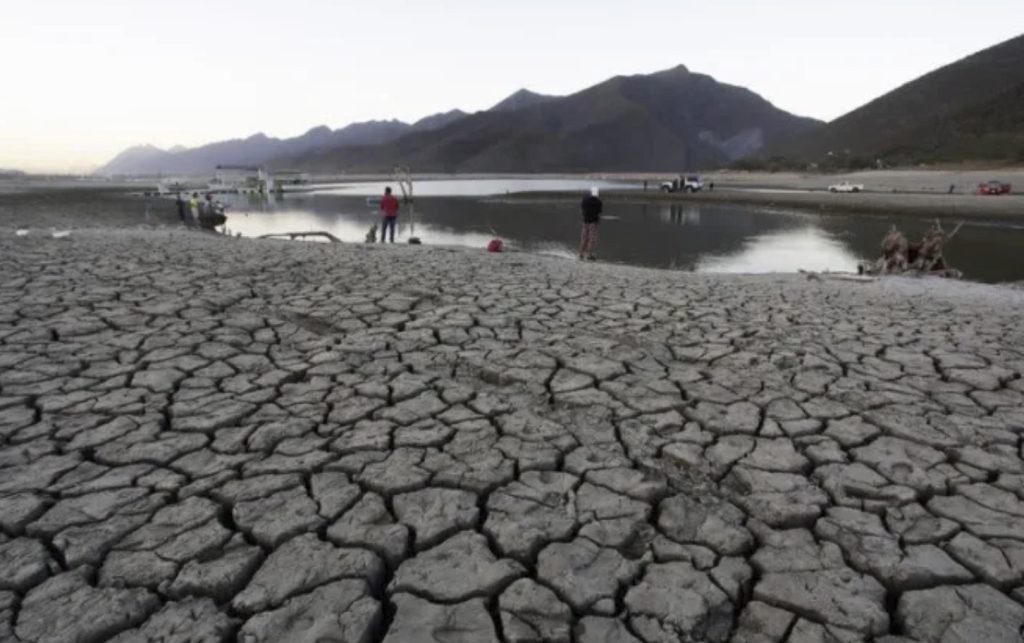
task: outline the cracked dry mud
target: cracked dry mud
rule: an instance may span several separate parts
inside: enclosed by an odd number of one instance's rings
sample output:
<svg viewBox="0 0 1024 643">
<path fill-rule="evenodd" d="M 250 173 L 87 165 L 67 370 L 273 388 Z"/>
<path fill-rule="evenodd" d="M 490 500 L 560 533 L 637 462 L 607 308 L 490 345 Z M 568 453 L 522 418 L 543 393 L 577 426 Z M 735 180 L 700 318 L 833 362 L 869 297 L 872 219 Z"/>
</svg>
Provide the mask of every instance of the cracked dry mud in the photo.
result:
<svg viewBox="0 0 1024 643">
<path fill-rule="evenodd" d="M 80 232 L 65 240 L 0 237 L 0 638 L 20 642 L 353 641 L 523 642 L 1020 641 L 1024 635 L 1024 346 L 1022 293 L 1008 289 L 895 280 L 870 284 L 812 283 L 793 276 L 704 276 L 439 248 L 395 248 L 244 241 L 180 232 Z"/>
</svg>

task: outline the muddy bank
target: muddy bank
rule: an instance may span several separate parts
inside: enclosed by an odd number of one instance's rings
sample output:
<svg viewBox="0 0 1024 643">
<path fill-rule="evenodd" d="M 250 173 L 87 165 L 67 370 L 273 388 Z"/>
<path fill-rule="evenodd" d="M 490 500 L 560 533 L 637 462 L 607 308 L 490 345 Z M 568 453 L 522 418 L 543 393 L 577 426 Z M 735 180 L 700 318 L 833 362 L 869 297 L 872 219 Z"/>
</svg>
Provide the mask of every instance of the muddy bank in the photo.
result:
<svg viewBox="0 0 1024 643">
<path fill-rule="evenodd" d="M 997 221 L 1024 220 L 1024 196 L 987 197 L 971 195 L 876 193 L 836 194 L 825 192 L 770 192 L 721 188 L 716 184 L 716 190 L 691 194 L 665 194 L 652 189 L 646 192 L 628 191 L 605 191 L 601 197 L 611 202 L 725 203 L 774 208 L 791 208 L 819 212 L 860 212 L 892 216 L 930 217 L 972 219 L 988 219 Z M 567 192 L 547 192 L 501 197 L 508 200 L 579 199 L 580 194 Z"/>
<path fill-rule="evenodd" d="M 88 187 L 77 186 L 69 187 L 32 186 L 14 190 L 0 191 L 0 227 L 17 228 L 44 228 L 48 227 L 69 228 L 174 224 L 179 221 L 175 204 L 172 199 L 142 196 L 138 188 L 98 186 Z"/>
</svg>

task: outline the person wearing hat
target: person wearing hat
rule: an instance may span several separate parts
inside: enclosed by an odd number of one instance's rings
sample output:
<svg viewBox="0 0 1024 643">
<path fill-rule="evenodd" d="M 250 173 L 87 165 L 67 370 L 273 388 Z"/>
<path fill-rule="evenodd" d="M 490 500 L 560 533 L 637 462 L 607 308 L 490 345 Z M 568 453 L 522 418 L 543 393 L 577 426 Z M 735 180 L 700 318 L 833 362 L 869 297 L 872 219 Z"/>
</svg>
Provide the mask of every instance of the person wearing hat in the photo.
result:
<svg viewBox="0 0 1024 643">
<path fill-rule="evenodd" d="M 603 208 L 603 204 L 599 196 L 599 191 L 597 187 L 593 187 L 590 194 L 584 197 L 581 202 L 581 208 L 583 220 L 579 256 L 581 260 L 596 260 L 596 249 L 598 233 L 598 226 Z"/>
</svg>

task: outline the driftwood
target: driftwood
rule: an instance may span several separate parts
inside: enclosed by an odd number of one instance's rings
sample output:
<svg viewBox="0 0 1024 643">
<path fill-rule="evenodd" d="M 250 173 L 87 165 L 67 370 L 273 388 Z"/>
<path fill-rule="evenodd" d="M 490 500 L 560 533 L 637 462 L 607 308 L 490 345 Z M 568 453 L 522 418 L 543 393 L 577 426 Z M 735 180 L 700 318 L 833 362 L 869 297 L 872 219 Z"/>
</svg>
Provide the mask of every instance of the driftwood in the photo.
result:
<svg viewBox="0 0 1024 643">
<path fill-rule="evenodd" d="M 407 204 L 412 203 L 414 199 L 413 188 L 413 182 L 411 172 L 408 168 L 397 165 L 392 168 L 391 179 L 398 183 L 403 196 L 403 202 Z"/>
<path fill-rule="evenodd" d="M 318 231 L 312 231 L 308 232 L 299 232 L 277 233 L 273 233 L 261 235 L 259 238 L 288 237 L 291 241 L 299 237 L 322 237 L 327 239 L 333 243 L 339 243 L 342 241 L 328 232 Z"/>
<path fill-rule="evenodd" d="M 936 220 L 934 226 L 927 231 L 920 242 L 911 243 L 894 225 L 881 243 L 881 257 L 872 264 L 860 264 L 859 274 L 919 274 L 958 278 L 962 276 L 961 272 L 948 266 L 943 255 L 944 246 L 957 234 L 963 225 L 963 221 L 950 233 L 945 233 L 940 221 Z"/>
<path fill-rule="evenodd" d="M 414 187 L 411 170 L 407 167 L 396 165 L 392 168 L 391 178 L 398 183 L 402 194 L 403 203 L 406 205 L 405 216 L 409 224 L 410 235 L 415 235 L 415 210 Z"/>
<path fill-rule="evenodd" d="M 854 282 L 858 284 L 868 284 L 876 280 L 876 277 L 859 274 L 854 274 L 851 272 L 830 272 L 826 270 L 822 273 L 815 270 L 806 270 L 802 269 L 797 271 L 806 276 L 808 282 L 819 282 L 825 280 L 832 282 Z"/>
</svg>

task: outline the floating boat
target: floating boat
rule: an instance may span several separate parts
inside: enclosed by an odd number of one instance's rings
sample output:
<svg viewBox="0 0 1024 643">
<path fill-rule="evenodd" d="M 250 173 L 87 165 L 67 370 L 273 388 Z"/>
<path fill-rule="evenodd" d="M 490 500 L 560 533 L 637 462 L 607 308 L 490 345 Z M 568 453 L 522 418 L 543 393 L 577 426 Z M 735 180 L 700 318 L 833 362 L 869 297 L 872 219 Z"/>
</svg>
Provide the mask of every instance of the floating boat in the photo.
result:
<svg viewBox="0 0 1024 643">
<path fill-rule="evenodd" d="M 199 226 L 203 229 L 212 231 L 217 227 L 226 224 L 227 218 L 223 211 L 213 213 L 203 214 L 199 215 Z"/>
<path fill-rule="evenodd" d="M 312 185 L 308 174 L 304 172 L 288 170 L 280 170 L 273 173 L 272 181 L 273 187 L 273 191 L 277 194 L 299 192 L 310 192 L 314 190 L 314 186 Z"/>
<path fill-rule="evenodd" d="M 273 190 L 273 179 L 262 166 L 218 165 L 214 177 L 208 184 L 209 191 L 217 193 L 232 193 L 255 192 L 266 194 Z"/>
<path fill-rule="evenodd" d="M 198 225 L 201 229 L 212 231 L 219 226 L 225 225 L 227 220 L 225 212 L 226 206 L 218 200 L 210 203 L 205 203 L 200 206 L 200 210 L 198 214 Z"/>
<path fill-rule="evenodd" d="M 185 179 L 175 178 L 168 179 L 162 180 L 157 184 L 157 193 L 164 196 L 169 195 L 186 192 L 189 191 Z"/>
</svg>

